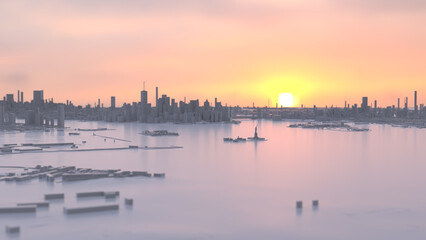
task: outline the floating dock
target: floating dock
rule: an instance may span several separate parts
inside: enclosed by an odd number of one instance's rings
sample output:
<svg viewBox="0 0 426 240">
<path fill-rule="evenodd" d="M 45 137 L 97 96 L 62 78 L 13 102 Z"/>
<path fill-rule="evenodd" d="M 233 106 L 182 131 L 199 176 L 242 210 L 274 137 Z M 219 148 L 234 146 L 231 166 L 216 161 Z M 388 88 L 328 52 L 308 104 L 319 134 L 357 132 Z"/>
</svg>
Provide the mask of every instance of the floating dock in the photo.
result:
<svg viewBox="0 0 426 240">
<path fill-rule="evenodd" d="M 77 168 L 74 166 L 65 166 L 53 168 L 52 166 L 42 166 L 38 165 L 34 168 L 14 167 L 17 168 L 23 168 L 26 172 L 22 171 L 22 173 L 7 173 L 0 176 L 0 181 L 12 182 L 13 181 L 19 182 L 31 180 L 35 178 L 43 179 L 47 182 L 53 183 L 56 179 L 60 180 L 56 182 L 66 182 L 88 180 L 92 179 L 111 178 L 138 177 L 151 177 L 154 175 L 145 171 L 123 171 L 119 169 L 105 169 L 105 170 L 86 168 Z M 153 177 L 161 178 L 165 178 L 165 173 L 156 173 Z"/>
<path fill-rule="evenodd" d="M 62 175 L 62 180 L 65 181 L 76 181 L 94 179 L 110 177 L 108 173 L 66 173 Z"/>
<path fill-rule="evenodd" d="M 106 199 L 110 199 L 115 198 L 118 196 L 119 196 L 119 192 L 104 192 L 104 195 Z"/>
<path fill-rule="evenodd" d="M 102 191 L 98 191 L 94 192 L 84 192 L 78 193 L 76 194 L 77 198 L 90 197 L 98 197 L 103 196 L 106 194 Z"/>
<path fill-rule="evenodd" d="M 71 214 L 86 213 L 94 212 L 107 211 L 111 211 L 120 209 L 118 204 L 113 204 L 115 205 L 104 205 L 87 207 L 71 208 L 64 208 L 64 212 L 67 214 Z"/>
<path fill-rule="evenodd" d="M 34 202 L 32 203 L 18 203 L 17 206 L 29 206 L 44 207 L 49 207 L 49 202 Z"/>
<path fill-rule="evenodd" d="M 125 205 L 129 205 L 129 206 L 133 205 L 133 199 L 129 198 L 125 198 L 124 201 L 125 201 Z"/>
<path fill-rule="evenodd" d="M 17 207 L 1 207 L 0 210 L 0 214 L 17 213 L 35 213 L 36 211 L 36 207 L 34 206 L 19 206 Z"/>
<path fill-rule="evenodd" d="M 64 193 L 56 193 L 52 194 L 45 194 L 44 196 L 45 200 L 51 200 L 60 199 L 64 199 Z"/>
<path fill-rule="evenodd" d="M 6 232 L 9 234 L 15 234 L 20 233 L 20 227 L 18 226 L 6 226 Z"/>
<path fill-rule="evenodd" d="M 159 178 L 165 178 L 165 173 L 154 173 L 153 176 Z"/>
</svg>

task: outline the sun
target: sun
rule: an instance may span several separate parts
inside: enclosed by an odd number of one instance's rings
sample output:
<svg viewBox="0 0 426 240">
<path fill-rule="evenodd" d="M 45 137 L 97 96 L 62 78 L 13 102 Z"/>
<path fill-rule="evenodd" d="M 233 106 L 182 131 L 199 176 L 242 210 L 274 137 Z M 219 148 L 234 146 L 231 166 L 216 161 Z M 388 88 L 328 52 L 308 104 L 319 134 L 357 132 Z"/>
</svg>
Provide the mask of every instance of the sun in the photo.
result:
<svg viewBox="0 0 426 240">
<path fill-rule="evenodd" d="M 279 105 L 283 107 L 291 107 L 293 105 L 294 99 L 292 94 L 290 93 L 281 93 L 278 100 L 279 100 Z"/>
</svg>

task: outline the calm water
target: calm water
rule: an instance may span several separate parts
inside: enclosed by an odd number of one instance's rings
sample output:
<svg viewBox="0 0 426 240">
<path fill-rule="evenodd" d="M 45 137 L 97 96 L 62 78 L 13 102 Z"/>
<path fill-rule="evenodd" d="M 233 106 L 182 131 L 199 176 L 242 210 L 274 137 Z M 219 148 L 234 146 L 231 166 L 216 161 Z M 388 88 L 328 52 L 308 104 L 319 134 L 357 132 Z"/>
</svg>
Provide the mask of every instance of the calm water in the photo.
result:
<svg viewBox="0 0 426 240">
<path fill-rule="evenodd" d="M 104 169 L 141 170 L 166 173 L 166 179 L 142 178 L 104 179 L 67 183 L 50 184 L 39 180 L 17 184 L 0 182 L 0 204 L 5 206 L 23 202 L 43 200 L 43 194 L 53 192 L 65 192 L 65 202 L 53 202 L 49 209 L 38 210 L 36 214 L 0 215 L 0 238 L 39 239 L 290 239 L 426 239 L 426 130 L 395 128 L 384 125 L 370 125 L 371 132 L 345 132 L 288 128 L 289 122 L 253 121 L 243 121 L 240 125 L 222 124 L 203 124 L 191 125 L 87 122 L 67 122 L 67 126 L 73 128 L 87 128 L 108 127 L 116 130 L 100 132 L 96 134 L 132 140 L 132 143 L 108 140 L 94 136 L 89 132 L 82 132 L 80 136 L 69 136 L 67 132 L 31 132 L 0 135 L 0 143 L 51 142 L 88 142 L 79 148 L 138 145 L 143 146 L 183 146 L 183 149 L 165 150 L 133 150 L 61 153 L 32 153 L 0 156 L 0 165 L 15 165 L 31 167 L 37 165 L 70 166 Z M 120 197 L 116 200 L 120 205 L 120 211 L 72 216 L 63 215 L 63 206 L 83 206 L 106 203 L 105 199 L 75 200 L 76 191 L 120 191 Z M 267 142 L 224 143 L 222 137 L 251 137 L 257 124 L 260 136 L 268 138 Z M 147 137 L 139 134 L 142 130 L 164 129 L 180 132 L 180 137 Z M 6 225 L 21 225 L 21 234 L 17 236 L 5 235 L 4 230 Z M 125 197 L 134 197 L 134 207 L 126 208 L 123 203 Z M 296 211 L 295 203 L 298 199 L 304 202 L 303 211 Z M 318 198 L 320 207 L 313 210 L 311 202 Z"/>
</svg>

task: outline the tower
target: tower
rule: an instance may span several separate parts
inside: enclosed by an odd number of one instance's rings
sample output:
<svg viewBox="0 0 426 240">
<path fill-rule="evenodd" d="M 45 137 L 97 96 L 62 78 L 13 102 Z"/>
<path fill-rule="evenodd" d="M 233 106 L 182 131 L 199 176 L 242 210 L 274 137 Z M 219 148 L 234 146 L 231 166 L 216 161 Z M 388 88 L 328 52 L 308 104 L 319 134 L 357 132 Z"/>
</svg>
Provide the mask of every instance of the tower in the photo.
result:
<svg viewBox="0 0 426 240">
<path fill-rule="evenodd" d="M 363 97 L 362 99 L 362 103 L 361 108 L 364 112 L 365 111 L 368 109 L 368 97 Z"/>
<path fill-rule="evenodd" d="M 115 109 L 116 105 L 116 100 L 115 96 L 111 96 L 111 109 Z"/>
<path fill-rule="evenodd" d="M 414 94 L 414 108 L 416 114 L 418 112 L 417 97 L 417 91 L 415 91 Z"/>
<path fill-rule="evenodd" d="M 44 98 L 43 94 L 44 96 L 43 90 L 34 90 L 33 93 L 33 105 L 34 103 L 35 107 L 39 107 L 43 106 L 44 102 Z"/>
<path fill-rule="evenodd" d="M 156 88 L 156 108 L 157 106 L 158 102 L 157 104 L 158 100 L 158 85 Z"/>
<path fill-rule="evenodd" d="M 58 107 L 58 122 L 57 126 L 61 128 L 65 127 L 64 126 L 65 116 L 65 109 L 64 104 L 59 104 Z"/>
<path fill-rule="evenodd" d="M 408 97 L 406 97 L 405 100 L 405 104 L 404 109 L 407 110 L 408 110 Z"/>
</svg>

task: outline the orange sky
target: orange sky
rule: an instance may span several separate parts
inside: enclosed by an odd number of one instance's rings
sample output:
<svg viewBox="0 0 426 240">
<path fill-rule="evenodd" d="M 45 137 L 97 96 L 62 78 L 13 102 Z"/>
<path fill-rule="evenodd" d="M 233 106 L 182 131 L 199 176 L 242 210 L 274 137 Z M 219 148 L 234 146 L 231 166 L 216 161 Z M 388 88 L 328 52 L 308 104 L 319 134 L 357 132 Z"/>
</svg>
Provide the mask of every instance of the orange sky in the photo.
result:
<svg viewBox="0 0 426 240">
<path fill-rule="evenodd" d="M 137 101 L 144 80 L 152 102 L 155 86 L 159 86 L 160 92 L 180 100 L 185 96 L 189 99 L 212 100 L 217 97 L 224 103 L 243 106 L 253 104 L 265 106 L 270 98 L 271 107 L 276 103 L 281 92 L 290 92 L 298 98 L 297 105 L 333 105 L 343 106 L 345 99 L 350 103 L 361 103 L 361 96 L 368 96 L 372 100 L 377 99 L 380 106 L 396 104 L 397 98 L 408 96 L 412 105 L 413 90 L 419 91 L 419 103 L 426 103 L 426 1 L 416 0 L 286 0 L 119 0 L 76 0 L 72 1 L 62 0 L 29 1 L 25 3 L 11 0 L 0 1 L 0 94 L 14 93 L 19 89 L 24 91 L 26 100 L 30 100 L 33 89 L 45 89 L 45 97 L 53 97 L 57 102 L 69 99 L 78 104 L 94 103 L 99 97 L 108 107 L 110 95 L 115 95 L 118 103 Z"/>
</svg>

